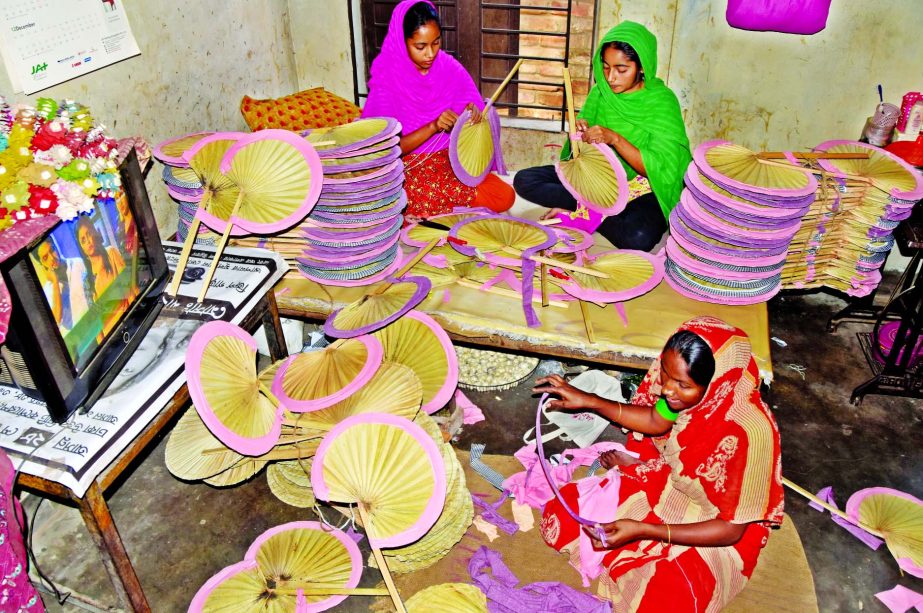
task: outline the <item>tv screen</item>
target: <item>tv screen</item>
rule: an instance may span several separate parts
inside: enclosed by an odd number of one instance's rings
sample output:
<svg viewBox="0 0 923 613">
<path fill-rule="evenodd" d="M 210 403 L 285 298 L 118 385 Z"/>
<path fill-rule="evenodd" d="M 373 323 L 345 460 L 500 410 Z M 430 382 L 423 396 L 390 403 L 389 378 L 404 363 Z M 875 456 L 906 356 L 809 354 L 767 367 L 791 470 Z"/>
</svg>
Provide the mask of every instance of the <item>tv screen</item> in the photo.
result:
<svg viewBox="0 0 923 613">
<path fill-rule="evenodd" d="M 79 375 L 97 352 L 110 332 L 121 322 L 142 289 L 149 286 L 154 274 L 145 246 L 140 239 L 137 224 L 124 190 L 113 200 L 102 202 L 90 216 L 81 216 L 74 222 L 62 222 L 29 252 L 30 263 L 41 284 L 46 304 L 53 316 L 75 372 Z"/>
<path fill-rule="evenodd" d="M 44 401 L 53 419 L 61 422 L 79 407 L 90 408 L 137 346 L 162 306 L 161 293 L 168 271 L 155 221 L 134 151 L 120 166 L 122 188 L 113 199 L 97 199 L 94 211 L 71 221 L 62 221 L 0 267 L 10 293 L 13 306 L 6 343 L 0 349 L 0 384 L 15 385 L 28 395 Z"/>
</svg>

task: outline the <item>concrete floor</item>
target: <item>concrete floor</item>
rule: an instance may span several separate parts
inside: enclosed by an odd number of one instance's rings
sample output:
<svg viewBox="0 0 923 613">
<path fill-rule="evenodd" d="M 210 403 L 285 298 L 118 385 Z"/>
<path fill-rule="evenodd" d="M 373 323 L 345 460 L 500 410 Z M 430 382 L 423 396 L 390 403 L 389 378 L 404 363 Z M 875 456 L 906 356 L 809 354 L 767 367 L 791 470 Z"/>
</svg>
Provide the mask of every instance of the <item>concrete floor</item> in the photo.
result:
<svg viewBox="0 0 923 613">
<path fill-rule="evenodd" d="M 923 496 L 923 401 L 871 395 L 858 408 L 849 403 L 850 390 L 871 376 L 855 334 L 870 329 L 867 325 L 847 324 L 831 335 L 825 331 L 827 318 L 846 304 L 843 300 L 824 294 L 779 296 L 769 303 L 771 335 L 786 341 L 787 347 L 772 346 L 775 375 L 770 400 L 781 429 L 784 475 L 812 491 L 832 484 L 842 507 L 852 491 L 869 486 L 888 486 Z M 109 497 L 111 509 L 154 611 L 184 611 L 198 587 L 221 567 L 240 560 L 251 541 L 268 527 L 288 521 L 309 518 L 312 514 L 279 503 L 269 491 L 263 475 L 227 491 L 176 480 L 165 470 L 162 441 Z M 804 499 L 787 491 L 786 510 L 799 530 L 813 573 L 821 611 L 886 611 L 873 595 L 898 583 L 923 593 L 923 580 L 901 575 L 887 550 L 872 551 L 829 520 L 828 516 L 810 509 Z M 33 547 L 42 568 L 52 579 L 103 609 L 114 604 L 114 595 L 76 510 L 45 501 L 36 514 Z M 487 421 L 464 428 L 457 447 L 468 450 L 471 442 L 486 442 L 488 453 L 510 453 L 519 447 L 523 431 L 534 421 L 535 400 L 530 393 L 531 380 L 516 388 L 501 392 L 471 392 L 468 396 L 484 409 Z M 94 608 L 73 598 L 61 608 L 46 594 L 45 601 L 53 612 Z M 352 598 L 337 610 L 366 611 L 369 599 Z M 368 569 L 363 585 L 378 582 L 378 572 Z M 26 506 L 33 512 L 37 498 L 31 497 Z M 615 437 L 610 428 L 602 437 Z"/>
</svg>

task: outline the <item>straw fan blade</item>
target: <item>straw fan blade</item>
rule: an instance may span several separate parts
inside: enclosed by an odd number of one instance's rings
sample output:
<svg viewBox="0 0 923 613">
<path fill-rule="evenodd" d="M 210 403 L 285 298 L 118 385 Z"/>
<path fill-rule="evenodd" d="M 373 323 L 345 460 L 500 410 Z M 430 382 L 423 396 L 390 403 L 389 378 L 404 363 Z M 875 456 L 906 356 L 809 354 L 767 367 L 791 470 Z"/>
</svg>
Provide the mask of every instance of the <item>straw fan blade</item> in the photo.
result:
<svg viewBox="0 0 923 613">
<path fill-rule="evenodd" d="M 416 593 L 405 603 L 408 613 L 484 613 L 488 611 L 486 595 L 476 586 L 462 583 L 444 583 L 428 587 Z"/>
<path fill-rule="evenodd" d="M 387 325 L 400 317 L 425 299 L 432 287 L 429 278 L 416 276 L 404 276 L 400 282 L 391 283 L 379 290 L 373 290 L 358 300 L 332 313 L 324 323 L 324 333 L 330 336 L 340 338 L 350 338 L 371 332 Z"/>
<path fill-rule="evenodd" d="M 312 469 L 312 483 L 317 497 L 328 501 L 361 504 L 367 511 L 370 525 L 364 526 L 373 548 L 403 546 L 423 536 L 432 527 L 442 510 L 446 494 L 446 480 L 444 464 L 439 450 L 434 442 L 424 430 L 409 420 L 392 415 L 369 413 L 348 418 L 332 429 L 319 448 Z"/>
<path fill-rule="evenodd" d="M 478 123 L 471 122 L 472 116 L 471 111 L 465 111 L 458 118 L 450 134 L 449 155 L 451 166 L 456 176 L 462 183 L 471 187 L 476 187 L 481 183 L 489 172 L 495 153 L 493 136 L 490 123 L 485 115 Z M 487 112 L 496 112 L 492 108 Z"/>
<path fill-rule="evenodd" d="M 446 238 L 448 232 L 453 226 L 461 221 L 476 217 L 491 216 L 491 211 L 474 209 L 463 211 L 431 216 L 428 220 L 445 228 L 444 230 L 412 223 L 402 230 L 402 241 L 409 246 L 422 247 L 426 245 L 435 238 Z"/>
<path fill-rule="evenodd" d="M 454 347 L 444 329 L 428 315 L 418 311 L 410 311 L 404 317 L 372 334 L 382 343 L 385 360 L 407 366 L 416 374 L 422 386 L 422 410 L 430 414 L 444 407 L 456 389 L 458 378 L 458 362 Z"/>
<path fill-rule="evenodd" d="M 221 161 L 227 152 L 245 134 L 230 132 L 212 134 L 200 140 L 182 155 L 201 183 L 203 191 L 203 203 L 196 212 L 196 216 L 212 229 L 220 233 L 225 230 L 227 222 L 240 194 L 239 187 L 226 175 L 220 169 Z M 242 230 L 231 234 L 238 235 L 246 234 Z"/>
<path fill-rule="evenodd" d="M 450 236 L 465 242 L 464 245 L 452 243 L 454 248 L 460 252 L 469 255 L 482 254 L 489 261 L 500 264 L 521 265 L 521 260 L 514 253 L 542 249 L 553 246 L 557 240 L 550 230 L 536 223 L 504 216 L 493 216 L 491 217 L 480 217 L 459 222 L 450 230 Z"/>
<path fill-rule="evenodd" d="M 199 480 L 213 477 L 227 470 L 244 459 L 244 456 L 229 449 L 211 433 L 199 416 L 195 409 L 191 408 L 185 412 L 171 432 L 166 445 L 165 454 L 165 463 L 168 469 L 175 477 L 185 480 Z"/>
<path fill-rule="evenodd" d="M 217 214 L 250 232 L 268 234 L 282 231 L 303 219 L 312 210 L 322 190 L 323 172 L 319 156 L 310 144 L 290 131 L 269 129 L 250 134 L 242 138 L 228 150 L 222 159 L 220 169 L 239 189 L 242 197 L 234 220 L 223 216 L 224 210 L 218 210 Z"/>
<path fill-rule="evenodd" d="M 789 197 L 803 196 L 815 192 L 817 188 L 817 182 L 812 174 L 799 166 L 792 164 L 790 169 L 783 166 L 789 162 L 783 160 L 767 163 L 758 158 L 758 154 L 744 147 L 727 141 L 713 140 L 699 145 L 693 152 L 694 161 L 700 172 L 722 186 L 758 193 Z"/>
<path fill-rule="evenodd" d="M 572 139 L 571 144 L 574 153 L 570 159 L 556 161 L 555 171 L 565 187 L 576 199 L 580 203 L 595 211 L 605 215 L 615 215 L 623 211 L 628 201 L 628 183 L 625 171 L 612 149 L 605 145 L 585 143 L 578 139 Z"/>
<path fill-rule="evenodd" d="M 386 413 L 412 420 L 419 411 L 423 395 L 423 389 L 419 379 L 410 368 L 401 364 L 385 361 L 369 382 L 358 391 L 344 400 L 326 408 L 301 415 L 297 423 L 307 428 L 322 430 L 329 430 L 347 418 L 364 413 Z"/>
<path fill-rule="evenodd" d="M 350 123 L 332 127 L 315 129 L 306 133 L 305 138 L 312 145 L 316 143 L 316 148 L 322 157 L 334 156 L 339 157 L 353 150 L 364 149 L 372 149 L 374 144 L 379 143 L 397 135 L 401 129 L 400 124 L 393 118 L 364 118 Z"/>
<path fill-rule="evenodd" d="M 267 482 L 271 491 L 278 499 L 286 504 L 299 508 L 313 508 L 316 501 L 310 481 L 310 474 L 313 457 L 302 460 L 275 462 L 269 465 L 267 469 Z"/>
<path fill-rule="evenodd" d="M 594 239 L 590 234 L 580 229 L 561 226 L 552 226 L 552 232 L 557 236 L 558 242 L 550 249 L 554 253 L 567 254 L 585 250 L 594 245 Z"/>
<path fill-rule="evenodd" d="M 190 612 L 280 613 L 292 611 L 322 611 L 334 607 L 345 599 L 346 595 L 330 596 L 311 592 L 313 585 L 328 588 L 350 589 L 357 586 L 361 575 L 362 561 L 358 548 L 352 540 L 339 530 L 331 530 L 316 522 L 290 522 L 270 529 L 256 539 L 242 561 L 225 568 L 207 581 L 196 594 L 189 608 Z"/>
<path fill-rule="evenodd" d="M 152 152 L 155 158 L 168 165 L 176 167 L 188 167 L 189 163 L 184 157 L 185 152 L 194 145 L 204 138 L 213 134 L 213 132 L 200 132 L 173 138 L 162 142 L 155 146 Z"/>
<path fill-rule="evenodd" d="M 571 281 L 562 280 L 558 282 L 563 290 L 579 299 L 599 303 L 621 302 L 643 295 L 658 285 L 663 278 L 664 270 L 663 259 L 645 252 L 632 250 L 615 250 L 594 256 L 592 261 L 584 263 L 584 267 L 608 274 L 606 278 L 593 276 L 575 271 L 568 271 Z"/>
<path fill-rule="evenodd" d="M 185 361 L 189 393 L 202 420 L 212 433 L 227 446 L 244 455 L 257 456 L 269 451 L 279 438 L 283 417 L 283 409 L 261 393 L 261 387 L 255 366 L 257 349 L 255 339 L 237 326 L 219 320 L 206 324 L 197 330 L 190 342 Z"/>
<path fill-rule="evenodd" d="M 383 352 L 380 342 L 376 338 L 365 336 L 335 342 L 320 350 L 297 354 L 286 359 L 278 370 L 272 383 L 272 392 L 290 411 L 301 412 L 318 410 L 332 405 L 348 397 L 370 381 L 381 365 Z"/>
<path fill-rule="evenodd" d="M 870 179 L 874 185 L 889 195 L 904 200 L 918 200 L 923 197 L 923 175 L 907 163 L 891 153 L 870 145 L 857 142 L 836 140 L 823 143 L 815 149 L 831 153 L 866 153 L 869 157 L 865 159 L 819 159 L 821 166 L 833 172 L 837 171 Z"/>
<path fill-rule="evenodd" d="M 891 553 L 903 570 L 919 578 L 923 578 L 923 501 L 905 492 L 888 488 L 876 487 L 857 491 L 849 499 L 846 506 L 846 513 L 854 520 L 882 534 Z"/>
</svg>

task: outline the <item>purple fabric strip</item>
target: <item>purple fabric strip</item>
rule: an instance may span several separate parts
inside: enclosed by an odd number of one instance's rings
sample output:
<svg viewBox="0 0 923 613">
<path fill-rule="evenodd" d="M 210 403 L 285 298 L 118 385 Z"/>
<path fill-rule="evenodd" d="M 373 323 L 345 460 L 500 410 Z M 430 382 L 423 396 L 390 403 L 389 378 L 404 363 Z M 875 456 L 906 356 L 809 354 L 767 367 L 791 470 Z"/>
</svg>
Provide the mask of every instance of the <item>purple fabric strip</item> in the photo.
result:
<svg viewBox="0 0 923 613">
<path fill-rule="evenodd" d="M 477 494 L 471 493 L 472 502 L 480 509 L 480 513 L 484 519 L 510 535 L 518 531 L 518 526 L 515 522 L 508 520 L 499 514 L 498 510 L 510 497 L 509 491 L 504 491 L 496 502 L 491 504 L 487 502 Z"/>
<path fill-rule="evenodd" d="M 873 550 L 877 550 L 883 543 L 883 541 L 859 527 L 836 514 L 831 513 L 831 519 Z M 833 507 L 839 509 L 834 499 L 832 487 L 828 486 L 817 492 L 816 496 Z M 814 502 L 810 502 L 809 505 L 819 511 L 824 512 L 825 510 L 822 506 Z"/>
<path fill-rule="evenodd" d="M 468 570 L 473 582 L 487 597 L 488 610 L 492 613 L 572 613 L 578 611 L 582 613 L 609 613 L 612 609 L 610 604 L 559 582 L 538 582 L 517 588 L 520 582 L 514 573 L 505 565 L 499 552 L 483 546 L 472 555 L 468 565 Z"/>
</svg>

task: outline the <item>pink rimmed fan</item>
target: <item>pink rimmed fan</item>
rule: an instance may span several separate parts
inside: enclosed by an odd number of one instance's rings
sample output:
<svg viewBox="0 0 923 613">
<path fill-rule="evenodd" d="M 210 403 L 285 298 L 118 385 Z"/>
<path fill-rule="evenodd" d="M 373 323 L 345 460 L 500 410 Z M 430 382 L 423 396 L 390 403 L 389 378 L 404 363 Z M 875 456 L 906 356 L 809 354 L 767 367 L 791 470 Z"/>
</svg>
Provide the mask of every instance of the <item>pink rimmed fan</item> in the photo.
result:
<svg viewBox="0 0 923 613">
<path fill-rule="evenodd" d="M 923 578 L 923 501 L 908 493 L 884 487 L 873 487 L 857 491 L 848 500 L 846 506 L 846 514 L 855 522 L 881 535 L 901 569 L 918 578 Z"/>
<path fill-rule="evenodd" d="M 188 160 L 184 156 L 185 152 L 204 138 L 214 134 L 214 132 L 199 132 L 172 138 L 160 143 L 153 148 L 153 156 L 165 164 L 177 167 L 184 168 L 189 166 Z"/>
<path fill-rule="evenodd" d="M 292 412 L 308 412 L 328 407 L 347 398 L 371 380 L 381 364 L 384 350 L 378 339 L 372 336 L 364 335 L 352 339 L 336 341 L 327 347 L 316 351 L 297 354 L 286 359 L 276 373 L 271 391 Z"/>
<path fill-rule="evenodd" d="M 794 162 L 781 162 L 761 159 L 759 154 L 734 143 L 722 140 L 711 140 L 700 144 L 693 152 L 693 161 L 700 172 L 721 187 L 733 194 L 758 202 L 771 204 L 781 199 L 800 199 L 816 192 L 818 185 L 811 171 Z"/>
<path fill-rule="evenodd" d="M 585 231 L 580 229 L 561 226 L 554 226 L 551 231 L 558 237 L 558 242 L 551 248 L 551 252 L 564 254 L 577 253 L 588 249 L 595 243 L 592 235 Z"/>
<path fill-rule="evenodd" d="M 212 577 L 198 590 L 189 607 L 190 613 L 221 611 L 289 610 L 304 613 L 324 611 L 338 605 L 349 595 L 378 595 L 384 591 L 357 588 L 362 573 L 362 556 L 355 542 L 340 530 L 309 521 L 298 521 L 270 528 L 256 539 L 245 554 L 244 560 L 223 569 Z"/>
<path fill-rule="evenodd" d="M 482 118 L 479 123 L 471 123 L 472 113 L 466 110 L 458 118 L 450 134 L 450 140 L 448 149 L 451 166 L 456 176 L 463 184 L 473 187 L 480 185 L 493 166 L 500 172 L 503 165 L 500 149 L 500 121 L 494 104 L 523 63 L 524 59 L 520 58 L 489 99 L 481 112 Z"/>
<path fill-rule="evenodd" d="M 613 250 L 589 256 L 582 266 L 608 274 L 606 278 L 591 276 L 575 271 L 569 273 L 569 279 L 561 280 L 557 282 L 564 291 L 581 300 L 601 304 L 627 301 L 642 295 L 654 289 L 663 279 L 664 263 L 661 257 L 646 252 L 634 250 Z"/>
<path fill-rule="evenodd" d="M 400 124 L 395 118 L 373 117 L 364 118 L 345 124 L 328 128 L 321 128 L 307 131 L 303 133 L 305 139 L 315 145 L 321 158 L 339 158 L 369 153 L 393 146 L 401 130 Z"/>
<path fill-rule="evenodd" d="M 405 276 L 401 278 L 401 274 L 415 265 L 417 260 L 410 260 L 395 276 L 399 281 L 388 282 L 374 289 L 358 300 L 331 313 L 324 325 L 325 334 L 338 338 L 350 338 L 375 331 L 398 319 L 415 307 L 426 298 L 432 286 L 430 279 L 422 276 Z"/>
<path fill-rule="evenodd" d="M 346 418 L 328 433 L 317 450 L 311 470 L 311 482 L 318 499 L 356 505 L 376 560 L 398 610 L 404 609 L 382 552 L 381 547 L 399 547 L 417 540 L 430 530 L 443 510 L 446 494 L 446 479 L 444 463 L 439 448 L 423 428 L 404 418 L 386 414 L 366 413 Z"/>
<path fill-rule="evenodd" d="M 60 220 L 57 216 L 49 215 L 19 222 L 0 232 L 0 262 L 4 261 L 26 247 L 30 243 L 56 225 Z M 4 342 L 8 328 L 12 307 L 10 295 L 3 278 L 0 275 L 0 345 Z"/>
</svg>

